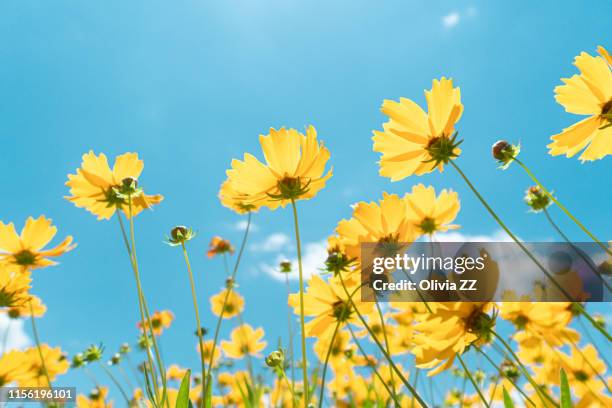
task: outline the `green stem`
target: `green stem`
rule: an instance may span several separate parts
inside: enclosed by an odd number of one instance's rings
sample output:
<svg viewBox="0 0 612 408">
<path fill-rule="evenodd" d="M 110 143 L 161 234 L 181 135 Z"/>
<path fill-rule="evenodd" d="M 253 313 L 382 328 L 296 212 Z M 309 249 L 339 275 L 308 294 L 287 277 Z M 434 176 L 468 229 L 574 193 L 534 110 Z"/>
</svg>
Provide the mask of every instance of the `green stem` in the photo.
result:
<svg viewBox="0 0 612 408">
<path fill-rule="evenodd" d="M 41 366 L 44 376 L 47 381 L 49 388 L 52 388 L 52 383 L 46 367 L 45 359 L 44 358 L 41 347 L 40 340 L 36 326 L 32 302 L 30 299 L 29 304 L 32 329 L 32 330 L 38 352 L 41 362 Z"/>
<path fill-rule="evenodd" d="M 487 400 L 484 396 L 477 383 L 473 377 L 471 373 L 465 364 L 460 354 L 457 354 L 457 357 L 465 373 L 469 379 L 479 396 L 485 407 L 489 408 L 489 405 Z"/>
<path fill-rule="evenodd" d="M 320 389 L 319 404 L 319 408 L 321 408 L 323 403 L 325 386 L 325 379 L 329 360 L 335 339 L 339 329 L 342 320 L 338 320 L 333 332 L 329 345 L 326 355 L 323 367 L 321 381 L 322 381 Z"/>
<path fill-rule="evenodd" d="M 210 375 L 212 369 L 213 361 L 219 336 L 226 305 L 234 285 L 231 285 L 227 290 L 216 325 L 213 340 L 211 352 L 209 359 L 206 375 L 202 372 L 203 377 L 202 382 L 206 384 L 208 377 L 212 378 Z M 247 223 L 240 247 L 230 279 L 234 282 L 242 257 L 246 244 L 251 224 L 252 213 L 248 213 Z M 209 385 L 207 384 L 205 389 L 206 391 Z"/>
<path fill-rule="evenodd" d="M 130 405 L 130 399 L 118 380 L 115 377 L 109 369 L 100 361 L 98 361 L 99 364 L 102 368 L 104 372 L 108 375 L 111 380 L 119 390 L 122 395 L 128 406 Z"/>
<path fill-rule="evenodd" d="M 136 248 L 135 233 L 134 219 L 132 203 L 132 197 L 128 195 L 128 211 L 130 238 L 129 251 L 132 263 L 132 267 L 135 275 L 139 299 L 139 305 L 141 308 L 141 315 L 143 326 L 143 333 L 148 339 L 147 330 L 148 326 L 156 358 L 157 366 L 160 373 L 162 384 L 162 397 L 158 404 L 163 406 L 166 394 L 166 378 L 164 366 L 161 360 L 156 337 L 153 332 L 153 328 L 141 281 Z M 159 398 L 158 394 L 159 390 L 157 382 L 157 376 L 155 372 L 155 366 L 153 363 L 151 353 L 147 343 L 147 356 L 149 360 L 152 381 L 154 389 L 154 395 Z"/>
<path fill-rule="evenodd" d="M 292 197 L 291 201 L 293 212 L 294 224 L 298 262 L 299 282 L 299 292 L 300 314 L 301 341 L 302 363 L 304 398 L 304 408 L 308 408 L 309 395 L 307 357 L 306 345 L 305 324 L 304 301 L 304 291 L 303 272 L 301 248 L 297 208 L 295 200 Z"/>
<path fill-rule="evenodd" d="M 280 370 L 280 372 L 282 377 L 285 381 L 286 382 L 290 392 L 292 396 L 292 406 L 294 406 L 297 399 L 293 386 L 294 383 L 291 383 L 287 377 L 283 367 L 281 365 Z"/>
<path fill-rule="evenodd" d="M 388 354 L 391 355 L 390 344 L 388 339 L 388 335 L 386 325 L 384 321 L 384 318 L 376 293 L 374 297 L 376 308 L 378 313 L 382 328 L 385 346 Z M 390 370 L 391 389 L 394 395 L 396 395 L 395 383 L 393 370 Z M 416 385 L 415 388 L 416 390 Z"/>
<path fill-rule="evenodd" d="M 547 394 L 549 393 L 544 392 L 541 388 L 529 373 L 527 369 L 523 364 L 507 342 L 495 331 L 491 330 L 491 335 L 492 333 L 510 354 L 517 363 L 519 367 L 523 373 L 538 395 L 545 408 L 551 404 L 555 407 L 559 405 Z"/>
<path fill-rule="evenodd" d="M 479 347 L 475 345 L 472 346 L 480 353 L 480 354 L 484 356 L 487 361 L 497 370 L 500 377 L 504 375 L 503 374 L 501 370 L 493 360 Z M 514 381 L 509 378 L 505 377 L 515 388 L 529 403 L 535 407 L 536 407 L 536 405 L 524 392 Z M 502 355 L 503 357 L 503 352 Z"/>
<path fill-rule="evenodd" d="M 184 258 L 187 267 L 190 283 L 192 298 L 195 316 L 196 324 L 196 330 L 198 337 L 200 352 L 201 372 L 204 373 L 206 369 L 205 367 L 204 346 L 203 338 L 202 334 L 201 323 L 199 315 L 199 310 L 193 274 L 185 244 L 184 242 L 181 242 L 181 245 Z M 205 381 L 202 381 L 202 388 L 203 396 L 206 396 Z"/>
<path fill-rule="evenodd" d="M 296 383 L 295 382 L 295 373 L 294 350 L 294 337 L 292 327 L 292 313 L 290 308 L 287 308 L 288 338 L 289 352 L 290 356 L 291 372 L 291 376 L 292 384 Z M 288 273 L 285 273 L 285 279 L 287 291 L 287 297 L 290 293 L 290 286 L 289 282 Z"/>
<path fill-rule="evenodd" d="M 351 296 L 350 296 L 341 273 L 337 275 L 340 277 L 341 284 L 351 304 L 353 310 L 354 310 L 361 322 L 368 332 L 370 336 L 387 360 L 392 368 L 399 377 L 400 379 L 410 392 L 424 408 L 427 408 L 428 406 L 418 393 L 407 380 L 401 371 L 397 367 L 389 354 L 373 332 L 360 312 Z"/>
<path fill-rule="evenodd" d="M 382 378 L 375 365 L 367 363 L 368 367 L 370 367 L 375 375 L 379 380 L 386 390 L 388 394 L 393 400 L 396 406 L 401 406 L 395 395 L 388 386 Z M 370 362 L 367 354 L 359 342 L 351 326 L 347 325 L 352 337 L 360 352 L 366 361 L 366 362 Z M 423 407 L 427 407 L 424 404 Z"/>
<path fill-rule="evenodd" d="M 560 203 L 554 195 L 549 192 L 535 176 L 531 171 L 522 161 L 515 157 L 513 160 L 517 163 L 540 188 L 574 223 L 605 251 L 612 256 L 612 251 L 609 249 L 584 226 L 564 205 Z"/>
<path fill-rule="evenodd" d="M 605 279 L 604 279 L 599 271 L 592 265 L 592 261 L 572 242 L 571 242 L 567 236 L 559 227 L 553 220 L 546 208 L 544 208 L 543 212 L 548 221 L 554 229 L 574 251 L 578 255 L 579 255 L 584 262 L 588 265 L 591 270 L 599 279 L 602 283 L 608 290 L 608 291 L 612 291 L 612 289 Z"/>
<path fill-rule="evenodd" d="M 588 319 L 594 327 L 598 330 L 610 341 L 612 341 L 612 337 L 605 330 L 601 328 L 593 318 L 589 315 L 581 304 L 577 302 L 572 302 L 572 298 L 566 291 L 537 259 L 525 246 L 511 231 L 490 206 L 464 173 L 453 160 L 449 162 L 456 170 L 479 200 L 500 226 L 513 240 L 521 249 L 555 286 L 564 294 L 568 300 L 573 303 L 574 307 Z"/>
<path fill-rule="evenodd" d="M 7 352 L 6 347 L 7 349 L 8 336 L 10 329 L 10 327 L 12 320 L 9 316 L 7 323 L 6 328 L 3 335 L 2 346 L 2 354 L 6 353 Z"/>
</svg>

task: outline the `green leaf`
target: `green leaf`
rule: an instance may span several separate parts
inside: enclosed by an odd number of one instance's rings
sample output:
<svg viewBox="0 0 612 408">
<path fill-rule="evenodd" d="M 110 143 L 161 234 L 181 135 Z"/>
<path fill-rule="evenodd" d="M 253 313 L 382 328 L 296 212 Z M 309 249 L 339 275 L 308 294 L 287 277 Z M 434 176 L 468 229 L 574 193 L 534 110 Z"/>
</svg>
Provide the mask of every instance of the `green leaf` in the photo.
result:
<svg viewBox="0 0 612 408">
<path fill-rule="evenodd" d="M 504 408 L 514 408 L 515 406 L 513 402 L 513 401 L 504 386 L 503 390 L 503 394 Z"/>
<path fill-rule="evenodd" d="M 210 373 L 207 377 L 206 382 L 207 386 L 206 389 L 206 394 L 204 400 L 204 407 L 207 408 L 212 408 L 212 379 Z"/>
<path fill-rule="evenodd" d="M 190 384 L 190 377 L 191 371 L 187 370 L 181 382 L 177 397 L 175 408 L 189 408 L 190 402 L 189 398 Z"/>
<path fill-rule="evenodd" d="M 560 374 L 560 408 L 572 408 L 572 402 L 570 390 L 568 381 L 567 376 L 564 370 L 565 369 L 561 369 Z"/>
</svg>

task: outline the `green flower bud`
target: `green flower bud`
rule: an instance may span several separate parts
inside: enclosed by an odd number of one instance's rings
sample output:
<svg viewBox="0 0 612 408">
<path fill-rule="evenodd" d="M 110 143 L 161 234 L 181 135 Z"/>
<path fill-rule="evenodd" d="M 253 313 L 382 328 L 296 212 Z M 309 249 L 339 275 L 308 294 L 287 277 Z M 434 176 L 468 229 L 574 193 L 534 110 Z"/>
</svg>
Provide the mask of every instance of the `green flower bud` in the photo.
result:
<svg viewBox="0 0 612 408">
<path fill-rule="evenodd" d="M 499 167 L 502 169 L 506 169 L 520 152 L 520 145 L 513 145 L 504 140 L 500 140 L 493 145 L 492 149 L 492 153 L 493 157 L 497 160 L 500 165 Z"/>
<path fill-rule="evenodd" d="M 177 246 L 183 244 L 188 241 L 195 237 L 195 233 L 192 229 L 185 226 L 177 226 L 172 228 L 170 232 L 170 236 L 166 240 L 167 243 L 172 246 Z"/>
<path fill-rule="evenodd" d="M 268 367 L 281 367 L 284 362 L 284 353 L 282 349 L 279 349 L 272 352 L 265 358 L 265 362 Z"/>
</svg>

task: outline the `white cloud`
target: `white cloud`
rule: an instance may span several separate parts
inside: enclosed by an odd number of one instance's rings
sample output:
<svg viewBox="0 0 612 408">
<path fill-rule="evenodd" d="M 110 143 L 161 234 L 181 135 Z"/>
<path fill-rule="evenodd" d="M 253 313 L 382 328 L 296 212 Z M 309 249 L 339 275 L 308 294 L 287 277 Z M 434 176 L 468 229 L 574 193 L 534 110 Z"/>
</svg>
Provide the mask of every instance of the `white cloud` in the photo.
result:
<svg viewBox="0 0 612 408">
<path fill-rule="evenodd" d="M 248 223 L 246 220 L 240 220 L 234 224 L 234 228 L 239 231 L 245 231 Z M 251 223 L 249 228 L 250 232 L 254 232 L 258 230 L 258 226 L 252 222 Z"/>
<path fill-rule="evenodd" d="M 469 235 L 461 233 L 456 231 L 452 231 L 444 233 L 440 233 L 435 235 L 436 241 L 441 242 L 513 242 L 512 238 L 508 234 L 502 230 L 498 230 L 489 235 Z"/>
<path fill-rule="evenodd" d="M 442 23 L 445 28 L 449 29 L 455 26 L 459 23 L 461 18 L 459 13 L 457 12 L 452 12 L 442 17 Z"/>
<path fill-rule="evenodd" d="M 325 260 L 327 259 L 327 239 L 323 240 L 304 244 L 302 250 L 302 255 L 303 275 L 305 280 L 308 280 L 312 275 L 319 274 L 324 267 Z M 274 265 L 262 263 L 259 268 L 266 274 L 275 280 L 284 281 L 285 277 L 284 274 L 279 272 L 278 264 L 283 261 L 289 260 L 292 265 L 292 272 L 288 273 L 289 280 L 297 280 L 299 276 L 298 269 L 298 262 L 296 257 L 290 258 L 281 254 L 279 254 Z"/>
<path fill-rule="evenodd" d="M 261 240 L 251 244 L 250 247 L 251 251 L 256 252 L 278 252 L 286 249 L 291 240 L 286 234 L 282 233 L 274 233 Z"/>
<path fill-rule="evenodd" d="M 7 335 L 6 340 L 6 350 L 17 349 L 22 349 L 32 344 L 31 340 L 25 332 L 24 329 L 24 321 L 20 319 L 10 319 L 5 313 L 0 313 L 0 355 L 6 351 L 2 348 L 4 341 L 4 336 Z"/>
</svg>

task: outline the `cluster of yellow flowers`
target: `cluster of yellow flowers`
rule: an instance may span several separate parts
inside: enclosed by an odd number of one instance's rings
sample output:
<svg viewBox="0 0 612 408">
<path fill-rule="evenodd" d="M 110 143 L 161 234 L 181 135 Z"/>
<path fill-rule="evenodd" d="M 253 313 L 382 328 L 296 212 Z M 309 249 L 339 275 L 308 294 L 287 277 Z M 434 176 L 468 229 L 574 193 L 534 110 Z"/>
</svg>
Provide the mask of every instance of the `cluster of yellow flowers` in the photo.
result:
<svg viewBox="0 0 612 408">
<path fill-rule="evenodd" d="M 578 407 L 612 407 L 605 355 L 599 356 L 595 342 L 581 346 L 582 334 L 569 325 L 584 318 L 606 338 L 602 341 L 612 341 L 603 323 L 577 302 L 447 302 L 423 298 L 408 302 L 392 301 L 384 308 L 377 299 L 363 300 L 361 243 L 374 243 L 399 249 L 420 239 L 431 239 L 435 234 L 459 228 L 454 222 L 461 208 L 457 192 L 416 183 L 406 195 L 383 193 L 380 201 L 355 203 L 350 219 L 340 220 L 329 240 L 325 274 L 315 274 L 305 283 L 299 230 L 298 201 L 315 198 L 332 175 L 329 150 L 318 140 L 315 128 L 309 125 L 303 134 L 295 129 L 273 129 L 259 138 L 265 162 L 248 153 L 240 160 L 233 160 L 218 194 L 222 205 L 248 217 L 244 238 L 237 252 L 230 242 L 216 235 L 210 242 L 207 257 L 223 256 L 227 277 L 225 288 L 210 298 L 210 310 L 217 320 L 212 337 L 202 325 L 187 244 L 196 236 L 188 226 L 172 227 L 166 243 L 181 248 L 191 285 L 201 370 L 199 375 L 176 365 L 165 366 L 159 346 L 163 332 L 171 326 L 174 316 L 169 309 L 150 313 L 141 280 L 134 229 L 134 216 L 164 200 L 161 195 L 147 195 L 138 182 L 145 165 L 134 152 L 118 156 L 111 169 L 105 154 L 85 153 L 80 168 L 68 176 L 69 201 L 104 220 L 117 216 L 137 285 L 140 339 L 137 344 L 146 357 L 138 367 L 144 380 L 137 389 L 117 379 L 110 368 L 120 370 L 124 361 L 130 364 L 130 347 L 124 344 L 103 368 L 123 396 L 126 406 L 167 407 L 188 406 L 189 401 L 198 406 L 259 406 L 289 407 L 319 405 L 347 407 L 374 406 L 428 407 L 439 404 L 488 407 L 494 403 L 539 407 L 567 406 L 566 380 Z M 254 328 L 242 319 L 246 301 L 237 291 L 236 278 L 253 214 L 263 207 L 274 210 L 288 206 L 292 208 L 298 264 L 299 291 L 288 295 L 288 306 L 300 319 L 301 361 L 294 354 L 291 315 L 288 322 L 288 340 L 264 358 L 273 378 L 268 386 L 254 364 L 268 345 L 263 327 Z M 409 98 L 383 101 L 382 111 L 389 119 L 373 136 L 373 150 L 381 154 L 380 174 L 394 181 L 442 170 L 448 165 L 455 169 L 496 221 L 542 270 L 546 271 L 502 221 L 455 161 L 461 154 L 457 125 L 464 111 L 459 88 L 445 77 L 433 80 L 432 89 L 425 91 L 427 112 Z M 555 89 L 557 101 L 572 113 L 589 117 L 553 136 L 549 154 L 573 156 L 582 150 L 581 161 L 601 159 L 612 152 L 612 58 L 601 46 L 597 57 L 582 52 L 574 62 L 580 72 Z M 0 223 L 0 310 L 12 318 L 31 317 L 35 332 L 34 318 L 44 315 L 45 305 L 30 292 L 33 270 L 53 265 L 52 260 L 76 247 L 69 236 L 53 249 L 45 249 L 58 230 L 44 216 L 28 219 L 20 235 L 12 224 Z M 69 359 L 60 351 L 36 340 L 36 347 L 5 352 L 0 358 L 0 385 L 50 386 L 58 375 L 102 359 L 104 347 L 93 346 Z M 518 157 L 519 147 L 502 140 L 493 146 L 493 155 L 504 169 L 515 161 L 538 184 L 528 190 L 525 200 L 535 212 L 545 211 L 553 202 L 608 253 L 612 253 L 551 194 Z M 108 407 L 108 388 L 98 385 L 90 395 L 78 395 L 77 407 Z M 442 396 L 431 378 L 445 371 L 463 380 L 463 387 L 450 389 Z M 491 377 L 465 363 L 471 354 L 479 355 L 493 370 Z M 220 339 L 222 322 L 237 318 L 228 340 Z M 497 332 L 501 319 L 514 329 L 509 339 Z M 418 377 L 425 370 L 431 389 L 428 396 Z M 310 361 L 306 338 L 316 338 L 311 351 L 320 364 Z M 291 263 L 280 264 L 280 273 L 291 272 Z M 465 392 L 468 380 L 475 393 Z M 233 270 L 227 263 L 235 254 Z M 234 367 L 244 361 L 247 369 Z"/>
</svg>

